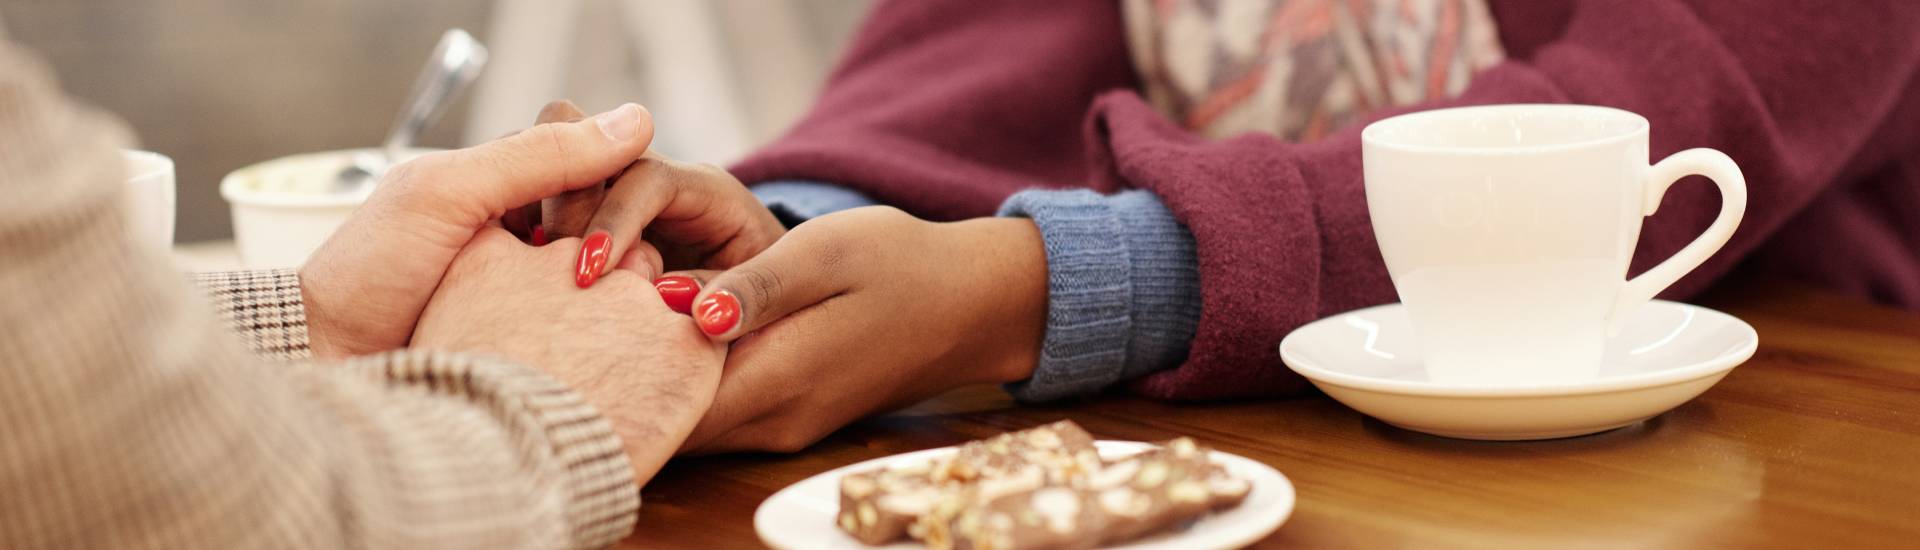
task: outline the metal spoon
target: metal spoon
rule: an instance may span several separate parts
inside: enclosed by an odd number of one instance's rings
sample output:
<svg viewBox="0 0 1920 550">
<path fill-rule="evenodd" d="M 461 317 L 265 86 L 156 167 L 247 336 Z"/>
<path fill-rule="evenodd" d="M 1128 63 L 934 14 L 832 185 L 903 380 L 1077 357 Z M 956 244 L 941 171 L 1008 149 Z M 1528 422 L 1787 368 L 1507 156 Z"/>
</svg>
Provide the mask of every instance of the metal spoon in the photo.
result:
<svg viewBox="0 0 1920 550">
<path fill-rule="evenodd" d="M 336 176 L 332 190 L 336 193 L 350 193 L 363 191 L 380 177 L 390 167 L 399 163 L 402 156 L 422 130 L 439 116 L 455 97 L 476 79 L 487 61 L 487 49 L 465 31 L 455 27 L 444 34 L 415 82 L 407 100 L 379 153 L 363 152 L 354 156 L 352 163 Z"/>
</svg>

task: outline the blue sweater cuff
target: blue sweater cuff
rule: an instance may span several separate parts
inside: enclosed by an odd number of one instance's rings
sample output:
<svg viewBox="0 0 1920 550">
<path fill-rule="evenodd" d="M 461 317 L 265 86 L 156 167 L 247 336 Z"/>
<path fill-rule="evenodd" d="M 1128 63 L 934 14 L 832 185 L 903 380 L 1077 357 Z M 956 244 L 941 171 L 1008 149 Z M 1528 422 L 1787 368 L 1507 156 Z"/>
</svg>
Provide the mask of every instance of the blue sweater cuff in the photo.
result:
<svg viewBox="0 0 1920 550">
<path fill-rule="evenodd" d="M 1114 383 L 1173 367 L 1184 361 L 1199 320 L 1201 303 L 1196 248 L 1190 232 L 1149 191 L 1135 190 L 1105 196 L 1086 190 L 1029 190 L 1010 197 L 1001 207 L 1000 215 L 1032 218 L 1041 233 L 1048 262 L 1049 292 L 1047 328 L 1038 365 L 1031 379 L 1006 385 L 1016 399 L 1031 402 L 1095 393 Z"/>
<path fill-rule="evenodd" d="M 879 204 L 863 194 L 847 187 L 826 183 L 807 181 L 769 181 L 751 186 L 750 190 L 783 224 L 790 228 L 810 219 L 842 210 Z"/>
</svg>

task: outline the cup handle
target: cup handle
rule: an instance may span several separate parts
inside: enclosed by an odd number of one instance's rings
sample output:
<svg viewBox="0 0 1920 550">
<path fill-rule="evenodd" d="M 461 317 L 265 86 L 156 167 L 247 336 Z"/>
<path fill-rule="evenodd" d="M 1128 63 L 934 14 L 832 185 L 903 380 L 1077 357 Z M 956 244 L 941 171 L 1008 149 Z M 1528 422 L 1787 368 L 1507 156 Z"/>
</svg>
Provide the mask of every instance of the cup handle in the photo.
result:
<svg viewBox="0 0 1920 550">
<path fill-rule="evenodd" d="M 1650 166 L 1643 198 L 1643 216 L 1651 216 L 1657 211 L 1664 195 L 1673 183 L 1688 175 L 1701 175 L 1709 178 L 1717 185 L 1722 201 L 1722 207 L 1717 217 L 1702 234 L 1671 257 L 1653 268 L 1626 282 L 1608 318 L 1608 335 L 1617 335 L 1623 327 L 1624 320 L 1640 306 L 1652 300 L 1654 296 L 1700 265 L 1722 247 L 1730 238 L 1743 216 L 1747 200 L 1747 193 L 1743 174 L 1735 163 L 1722 152 L 1707 148 L 1696 148 L 1678 152 Z"/>
</svg>

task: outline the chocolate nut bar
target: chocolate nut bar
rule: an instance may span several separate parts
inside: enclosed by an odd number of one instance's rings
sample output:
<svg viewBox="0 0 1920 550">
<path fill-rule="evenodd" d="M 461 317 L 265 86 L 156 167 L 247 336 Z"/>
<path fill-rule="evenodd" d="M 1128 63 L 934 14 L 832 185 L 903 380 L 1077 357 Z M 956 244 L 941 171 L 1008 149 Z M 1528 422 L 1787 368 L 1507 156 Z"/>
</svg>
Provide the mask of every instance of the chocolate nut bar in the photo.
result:
<svg viewBox="0 0 1920 550">
<path fill-rule="evenodd" d="M 1051 479 L 1057 476 L 1069 476 L 1099 467 L 1099 456 L 1091 435 L 1072 421 L 1065 420 L 1022 431 L 1002 434 L 989 439 L 973 441 L 963 445 L 953 458 L 937 463 L 931 475 L 936 482 L 965 481 L 1001 475 L 1029 465 L 1044 467 Z"/>
<path fill-rule="evenodd" d="M 861 542 L 872 545 L 886 544 L 905 536 L 909 525 L 928 512 L 940 497 L 940 489 L 927 477 L 928 465 L 923 463 L 913 466 L 850 474 L 842 478 L 840 486 L 841 491 L 840 510 L 837 521 L 839 527 Z"/>
<path fill-rule="evenodd" d="M 1089 479 L 1088 487 L 1099 510 L 1106 518 L 1105 528 L 1100 537 L 1101 542 L 1122 542 L 1184 522 L 1211 511 L 1219 500 L 1237 502 L 1246 494 L 1229 491 L 1216 495 L 1209 483 L 1210 477 L 1226 473 L 1210 461 L 1208 450 L 1183 437 L 1171 441 L 1158 448 L 1114 461 Z"/>
<path fill-rule="evenodd" d="M 1252 490 L 1250 482 L 1235 477 L 1210 459 L 1210 450 L 1183 436 L 1133 456 L 1102 462 L 1090 434 L 1068 420 L 966 444 L 948 458 L 847 475 L 841 479 L 841 508 L 836 520 L 840 528 L 866 544 L 881 545 L 909 536 L 936 550 L 1018 550 L 1090 548 L 1100 544 L 1123 542 L 1186 523 L 1204 514 L 1240 504 Z"/>
<path fill-rule="evenodd" d="M 964 502 L 994 498 L 1003 494 L 1024 491 L 1099 468 L 1099 459 L 1090 434 L 1071 421 L 1063 421 L 967 443 L 952 457 L 923 464 L 846 475 L 841 482 L 841 504 L 836 524 L 862 543 L 877 545 L 892 542 L 910 534 L 910 527 L 923 517 L 937 517 L 943 529 Z M 923 531 L 912 533 L 917 538 L 925 538 Z"/>
<path fill-rule="evenodd" d="M 1101 540 L 1107 518 L 1097 507 L 1092 493 L 1084 489 L 1064 486 L 1048 486 L 1028 491 L 1006 495 L 964 511 L 954 520 L 951 529 L 953 537 L 951 547 L 957 550 L 1074 550 L 1094 547 Z"/>
</svg>

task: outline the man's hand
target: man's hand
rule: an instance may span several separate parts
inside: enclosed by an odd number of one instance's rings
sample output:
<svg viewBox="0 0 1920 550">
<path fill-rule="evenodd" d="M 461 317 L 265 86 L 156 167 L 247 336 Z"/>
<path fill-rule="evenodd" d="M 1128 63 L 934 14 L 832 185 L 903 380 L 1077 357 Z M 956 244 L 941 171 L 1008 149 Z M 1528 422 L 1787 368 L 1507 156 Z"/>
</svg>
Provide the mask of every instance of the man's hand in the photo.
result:
<svg viewBox="0 0 1920 550">
<path fill-rule="evenodd" d="M 888 207 L 868 207 L 822 216 L 797 227 L 761 254 L 707 281 L 692 309 L 696 321 L 712 339 L 734 342 L 714 405 L 689 438 L 685 449 L 697 452 L 736 450 L 795 451 L 863 416 L 901 407 L 966 384 L 1016 381 L 1029 377 L 1037 361 L 1047 312 L 1047 266 L 1040 234 L 1029 219 L 994 218 L 932 224 Z"/>
<path fill-rule="evenodd" d="M 633 464 L 637 481 L 644 484 L 674 452 L 712 402 L 726 348 L 702 336 L 687 318 L 668 310 L 643 275 L 622 269 L 607 274 L 593 289 L 577 289 L 569 275 L 551 267 L 574 251 L 573 238 L 545 247 L 530 247 L 496 226 L 481 230 L 456 258 L 420 320 L 412 342 L 413 348 L 490 353 L 545 370 L 579 393 L 611 421 Z"/>
<path fill-rule="evenodd" d="M 312 348 L 317 357 L 341 357 L 397 348 L 405 345 L 422 311 L 453 258 L 484 224 L 517 206 L 604 181 L 644 154 L 653 134 L 651 116 L 638 105 L 631 104 L 578 122 L 545 124 L 475 147 L 431 154 L 392 168 L 369 198 L 300 270 Z"/>
</svg>

